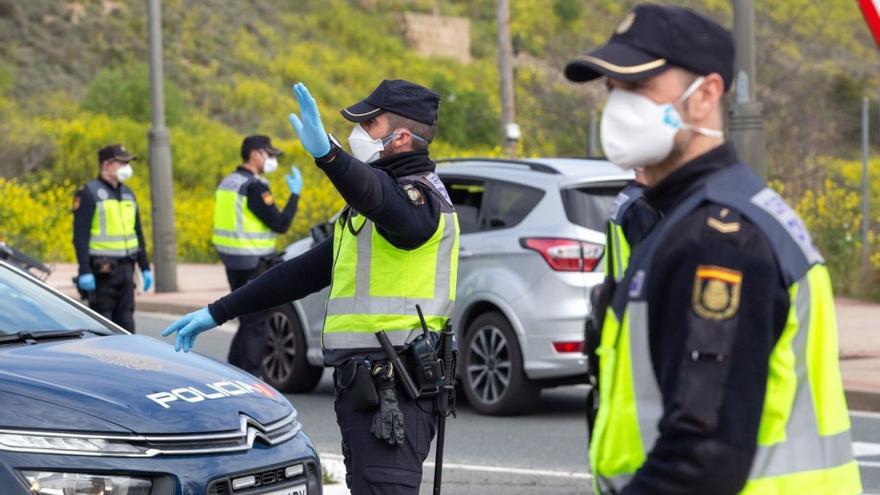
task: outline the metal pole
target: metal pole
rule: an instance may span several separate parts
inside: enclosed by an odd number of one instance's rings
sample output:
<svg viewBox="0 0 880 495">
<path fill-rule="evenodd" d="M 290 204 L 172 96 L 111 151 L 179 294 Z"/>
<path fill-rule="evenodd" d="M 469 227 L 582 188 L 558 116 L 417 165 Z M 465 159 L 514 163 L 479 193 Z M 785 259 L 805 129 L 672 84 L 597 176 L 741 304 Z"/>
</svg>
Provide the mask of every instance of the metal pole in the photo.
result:
<svg viewBox="0 0 880 495">
<path fill-rule="evenodd" d="M 869 128 L 870 122 L 869 118 L 870 106 L 869 98 L 865 96 L 862 101 L 862 189 L 862 254 L 861 265 L 863 270 L 867 269 L 869 265 L 869 248 L 868 243 L 869 221 L 869 190 L 868 171 L 869 149 Z"/>
<path fill-rule="evenodd" d="M 514 82 L 513 63 L 513 51 L 509 26 L 510 20 L 509 0 L 497 0 L 497 28 L 499 59 L 499 66 L 501 89 L 501 104 L 502 108 L 501 129 L 503 147 L 507 156 L 514 156 L 516 141 L 519 137 L 516 132 L 512 132 L 512 125 L 515 121 Z"/>
<path fill-rule="evenodd" d="M 173 207 L 173 190 L 170 143 L 169 134 L 165 124 L 162 53 L 161 12 L 160 0 L 148 0 L 149 45 L 152 117 L 152 126 L 148 134 L 151 196 L 152 203 L 154 258 L 157 292 L 177 292 L 176 249 L 176 240 Z"/>
<path fill-rule="evenodd" d="M 600 156 L 598 142 L 598 135 L 597 112 L 593 109 L 590 113 L 589 130 L 589 141 L 588 156 L 592 158 L 596 158 Z"/>
<path fill-rule="evenodd" d="M 730 135 L 738 154 L 760 178 L 767 179 L 767 168 L 765 163 L 762 106 L 756 99 L 756 80 L 754 34 L 754 7 L 753 0 L 732 0 L 734 16 L 734 39 L 736 55 L 735 66 L 735 85 L 736 99 L 730 110 L 729 129 Z"/>
</svg>

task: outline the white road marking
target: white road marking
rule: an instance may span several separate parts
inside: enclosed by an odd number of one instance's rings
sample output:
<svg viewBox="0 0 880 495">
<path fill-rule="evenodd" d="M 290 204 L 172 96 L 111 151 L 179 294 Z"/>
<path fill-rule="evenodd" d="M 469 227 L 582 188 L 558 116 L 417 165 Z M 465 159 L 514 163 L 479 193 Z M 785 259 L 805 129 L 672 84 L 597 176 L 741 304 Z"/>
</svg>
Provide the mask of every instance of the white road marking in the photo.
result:
<svg viewBox="0 0 880 495">
<path fill-rule="evenodd" d="M 880 419 L 880 412 L 858 411 L 850 411 L 849 414 L 854 417 L 874 419 Z"/>
<path fill-rule="evenodd" d="M 542 477 L 552 477 L 582 479 L 588 480 L 593 478 L 590 474 L 585 472 L 560 471 L 552 470 L 531 469 L 497 466 L 466 464 L 443 462 L 444 469 L 449 469 L 493 473 L 509 474 Z M 331 461 L 342 462 L 343 456 L 338 454 L 324 453 L 320 454 L 322 461 L 326 459 Z M 426 462 L 423 466 L 433 468 L 434 462 Z"/>
<path fill-rule="evenodd" d="M 880 444 L 876 443 L 862 442 L 854 441 L 852 444 L 853 452 L 856 457 L 863 457 L 876 456 L 880 455 Z"/>
</svg>

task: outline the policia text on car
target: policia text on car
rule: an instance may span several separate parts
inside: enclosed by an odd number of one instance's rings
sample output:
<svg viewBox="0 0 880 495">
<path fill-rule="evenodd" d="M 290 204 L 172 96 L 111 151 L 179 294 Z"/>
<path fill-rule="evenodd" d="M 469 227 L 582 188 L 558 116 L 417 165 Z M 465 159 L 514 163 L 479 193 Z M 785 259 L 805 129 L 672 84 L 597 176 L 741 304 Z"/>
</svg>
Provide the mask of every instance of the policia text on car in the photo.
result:
<svg viewBox="0 0 880 495">
<path fill-rule="evenodd" d="M 134 173 L 130 163 L 137 159 L 122 146 L 114 143 L 98 151 L 99 175 L 76 192 L 73 202 L 73 239 L 79 270 L 76 284 L 81 293 L 85 295 L 92 309 L 129 331 L 134 331 L 134 262 L 138 264 L 142 271 L 144 291 L 149 290 L 153 280 L 148 261 L 137 202 L 132 190 L 123 184 Z"/>
<path fill-rule="evenodd" d="M 176 348 L 192 349 L 196 335 L 239 315 L 298 299 L 330 285 L 330 292 L 323 332 L 325 364 L 335 367 L 336 413 L 343 440 L 347 482 L 353 494 L 418 494 L 422 476 L 422 465 L 429 452 L 437 424 L 437 411 L 446 409 L 437 398 L 420 395 L 414 399 L 400 387 L 404 369 L 382 349 L 376 333 L 387 338 L 394 351 L 403 355 L 402 365 L 414 379 L 429 378 L 418 362 L 432 367 L 438 353 L 451 354 L 451 349 L 438 349 L 438 335 L 452 315 L 458 263 L 459 223 L 445 188 L 434 172 L 435 164 L 428 158 L 428 146 L 436 132 L 439 97 L 436 93 L 405 80 L 385 80 L 364 100 L 343 110 L 341 115 L 355 124 L 349 142 L 352 154 L 346 153 L 325 133 L 315 101 L 301 83 L 293 87 L 302 115 L 291 115 L 289 119 L 306 149 L 348 203 L 336 220 L 333 235 L 307 252 L 274 267 L 259 278 L 199 311 L 187 315 L 164 330 L 163 336 L 177 331 Z M 424 311 L 424 329 L 416 305 Z M 421 382 L 422 389 L 431 388 L 429 383 Z M 444 377 L 449 384 L 451 370 Z"/>
<path fill-rule="evenodd" d="M 241 147 L 242 164 L 220 182 L 216 191 L 212 242 L 224 266 L 231 290 L 236 290 L 255 278 L 269 267 L 275 260 L 276 233 L 283 233 L 287 231 L 297 210 L 298 201 L 303 185 L 301 172 L 293 166 L 290 174 L 284 176 L 291 194 L 281 212 L 277 209 L 267 180 L 260 175 L 275 172 L 278 167 L 278 158 L 283 152 L 273 146 L 269 137 L 261 135 L 254 135 L 244 138 Z M 233 339 L 228 356 L 229 363 L 255 375 L 259 376 L 267 339 L 267 324 L 265 312 L 257 311 L 239 316 L 240 326 Z"/>
<path fill-rule="evenodd" d="M 599 408 L 590 439 L 590 461 L 597 491 L 603 494 L 800 494 L 847 495 L 861 493 L 860 475 L 852 454 L 849 419 L 839 371 L 836 322 L 828 270 L 798 215 L 739 160 L 723 136 L 723 97 L 733 78 L 734 49 L 730 33 L 710 20 L 683 8 L 642 5 L 630 13 L 605 45 L 567 64 L 566 76 L 576 82 L 606 76 L 610 91 L 601 122 L 603 148 L 611 161 L 625 168 L 643 168 L 647 186 L 644 199 L 663 217 L 633 247 L 622 280 L 607 279 L 613 286 L 602 326 L 598 355 Z"/>
</svg>

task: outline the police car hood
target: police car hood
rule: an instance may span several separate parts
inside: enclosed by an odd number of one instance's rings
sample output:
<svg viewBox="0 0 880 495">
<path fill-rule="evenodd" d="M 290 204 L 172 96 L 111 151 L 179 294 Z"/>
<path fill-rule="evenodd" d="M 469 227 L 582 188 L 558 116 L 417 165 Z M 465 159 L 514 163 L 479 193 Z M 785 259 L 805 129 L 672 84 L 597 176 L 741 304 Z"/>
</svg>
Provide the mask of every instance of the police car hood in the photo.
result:
<svg viewBox="0 0 880 495">
<path fill-rule="evenodd" d="M 86 431 L 128 431 L 144 434 L 219 432 L 240 429 L 242 413 L 264 425 L 289 416 L 295 410 L 283 395 L 256 378 L 228 365 L 194 353 L 176 353 L 172 346 L 149 337 L 134 335 L 115 335 L 36 343 L 32 345 L 0 345 L 0 401 L 5 405 L 0 410 L 0 428 L 19 428 Z"/>
</svg>

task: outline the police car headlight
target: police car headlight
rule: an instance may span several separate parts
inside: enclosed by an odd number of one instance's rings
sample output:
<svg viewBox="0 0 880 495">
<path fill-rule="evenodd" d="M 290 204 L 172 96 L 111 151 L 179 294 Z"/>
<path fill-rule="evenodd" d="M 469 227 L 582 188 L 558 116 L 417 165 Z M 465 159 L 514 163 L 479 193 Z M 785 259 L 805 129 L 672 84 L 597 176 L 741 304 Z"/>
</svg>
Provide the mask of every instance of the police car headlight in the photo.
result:
<svg viewBox="0 0 880 495">
<path fill-rule="evenodd" d="M 0 450 L 27 451 L 32 452 L 87 455 L 144 455 L 148 449 L 123 441 L 81 437 L 59 437 L 27 434 L 1 433 L 0 438 Z"/>
<path fill-rule="evenodd" d="M 152 482 L 148 479 L 124 476 L 75 473 L 23 471 L 22 474 L 28 482 L 31 492 L 35 495 L 148 495 L 152 492 Z"/>
</svg>

